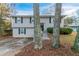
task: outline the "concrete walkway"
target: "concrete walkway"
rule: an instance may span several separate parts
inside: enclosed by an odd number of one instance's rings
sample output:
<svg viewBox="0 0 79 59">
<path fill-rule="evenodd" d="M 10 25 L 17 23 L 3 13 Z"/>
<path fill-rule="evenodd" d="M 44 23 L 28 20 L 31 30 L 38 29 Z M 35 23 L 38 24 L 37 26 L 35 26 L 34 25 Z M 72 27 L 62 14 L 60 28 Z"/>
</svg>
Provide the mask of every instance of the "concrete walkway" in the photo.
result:
<svg viewBox="0 0 79 59">
<path fill-rule="evenodd" d="M 13 56 L 17 53 L 20 52 L 20 49 L 29 44 L 32 43 L 33 40 L 31 39 L 11 39 L 13 40 L 8 39 L 6 40 L 4 40 L 0 41 L 0 56 Z"/>
<path fill-rule="evenodd" d="M 46 30 L 45 32 L 44 30 L 42 39 L 45 40 L 49 40 L 50 38 L 49 39 L 48 34 Z"/>
</svg>

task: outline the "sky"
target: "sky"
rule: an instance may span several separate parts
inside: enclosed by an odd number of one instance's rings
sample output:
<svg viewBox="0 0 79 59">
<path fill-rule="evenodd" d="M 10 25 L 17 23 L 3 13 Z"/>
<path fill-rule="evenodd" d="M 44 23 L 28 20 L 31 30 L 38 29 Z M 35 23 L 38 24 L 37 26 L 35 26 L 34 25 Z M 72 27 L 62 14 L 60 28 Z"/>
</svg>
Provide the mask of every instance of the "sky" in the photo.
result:
<svg viewBox="0 0 79 59">
<path fill-rule="evenodd" d="M 16 3 L 15 7 L 14 7 L 17 13 L 15 14 L 20 14 L 23 15 L 21 14 L 25 15 L 23 14 L 28 15 L 33 15 L 33 7 L 32 9 L 33 5 L 32 3 Z M 79 4 L 77 3 L 63 3 L 62 6 L 62 14 L 70 15 L 71 13 L 71 15 L 74 14 L 75 14 L 75 13 L 79 8 Z M 55 4 L 51 3 L 40 3 L 40 14 L 54 14 L 55 10 Z"/>
</svg>

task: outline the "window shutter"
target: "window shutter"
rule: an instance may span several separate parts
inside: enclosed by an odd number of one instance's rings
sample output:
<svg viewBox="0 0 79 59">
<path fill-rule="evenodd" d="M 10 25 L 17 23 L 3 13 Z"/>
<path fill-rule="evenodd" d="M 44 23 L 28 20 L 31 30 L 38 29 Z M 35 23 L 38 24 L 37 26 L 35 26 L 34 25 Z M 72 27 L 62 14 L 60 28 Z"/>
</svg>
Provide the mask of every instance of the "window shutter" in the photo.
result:
<svg viewBox="0 0 79 59">
<path fill-rule="evenodd" d="M 26 28 L 24 28 L 24 34 L 26 34 Z"/>
<path fill-rule="evenodd" d="M 49 23 L 51 23 L 51 17 L 49 17 Z"/>
<path fill-rule="evenodd" d="M 18 34 L 20 34 L 20 28 L 18 28 Z"/>
<path fill-rule="evenodd" d="M 15 23 L 17 23 L 17 17 L 15 17 Z"/>
<path fill-rule="evenodd" d="M 23 23 L 23 17 L 21 17 L 21 23 Z"/>
<path fill-rule="evenodd" d="M 30 23 L 32 23 L 32 19 L 31 21 L 32 18 L 30 16 Z"/>
</svg>

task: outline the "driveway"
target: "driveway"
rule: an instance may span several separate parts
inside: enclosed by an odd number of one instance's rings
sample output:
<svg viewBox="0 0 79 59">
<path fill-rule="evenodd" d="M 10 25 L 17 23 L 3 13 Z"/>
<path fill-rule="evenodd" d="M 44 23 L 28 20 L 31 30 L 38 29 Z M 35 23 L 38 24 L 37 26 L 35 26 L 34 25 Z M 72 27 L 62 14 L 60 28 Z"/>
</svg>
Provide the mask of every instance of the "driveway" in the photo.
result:
<svg viewBox="0 0 79 59">
<path fill-rule="evenodd" d="M 11 38 L 13 39 L 9 38 L 6 40 L 1 40 L 0 43 L 0 56 L 12 56 L 19 52 L 21 48 L 22 48 L 27 45 L 33 42 L 33 39 L 24 39 L 20 38 L 22 39 L 18 38 L 20 39 L 15 39 Z"/>
<path fill-rule="evenodd" d="M 9 37 L 11 38 L 7 38 L 5 39 L 0 41 L 0 56 L 12 56 L 18 53 L 19 51 L 20 53 L 21 48 L 22 48 L 27 45 L 33 42 L 33 39 L 27 39 L 17 38 L 13 38 Z M 49 39 L 48 36 L 47 32 L 43 32 L 43 36 L 42 39 L 44 40 L 48 40 Z"/>
</svg>

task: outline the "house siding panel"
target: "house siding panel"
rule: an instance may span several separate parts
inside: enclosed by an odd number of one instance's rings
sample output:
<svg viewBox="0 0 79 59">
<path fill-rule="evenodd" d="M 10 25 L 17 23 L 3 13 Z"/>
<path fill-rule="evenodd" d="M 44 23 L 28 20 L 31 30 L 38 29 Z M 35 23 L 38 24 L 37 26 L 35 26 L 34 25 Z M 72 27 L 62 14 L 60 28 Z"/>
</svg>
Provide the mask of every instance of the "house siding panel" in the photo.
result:
<svg viewBox="0 0 79 59">
<path fill-rule="evenodd" d="M 23 34 L 19 33 L 21 34 L 18 33 L 18 27 L 14 28 L 13 29 L 13 37 L 33 37 L 34 35 L 34 29 L 32 28 L 26 28 L 26 30 L 24 29 L 26 31 L 26 35 L 25 33 Z"/>
<path fill-rule="evenodd" d="M 20 22 L 20 23 L 17 22 L 16 24 L 14 18 L 12 19 L 12 23 L 13 33 L 13 37 L 34 37 L 34 21 L 33 17 L 29 18 L 31 17 L 23 17 L 23 23 Z M 41 17 L 40 20 L 40 24 L 43 23 L 44 25 L 44 31 L 47 31 L 48 26 L 49 27 L 53 27 L 53 21 L 54 17 L 51 17 L 51 24 L 49 21 L 49 17 Z M 21 28 L 25 28 L 27 29 L 23 31 L 26 31 L 26 33 L 18 35 L 20 34 L 18 34 L 18 30 L 19 26 Z M 30 24 L 30 20 L 31 18 L 31 22 Z M 20 18 L 20 17 L 19 16 L 19 18 Z"/>
</svg>

